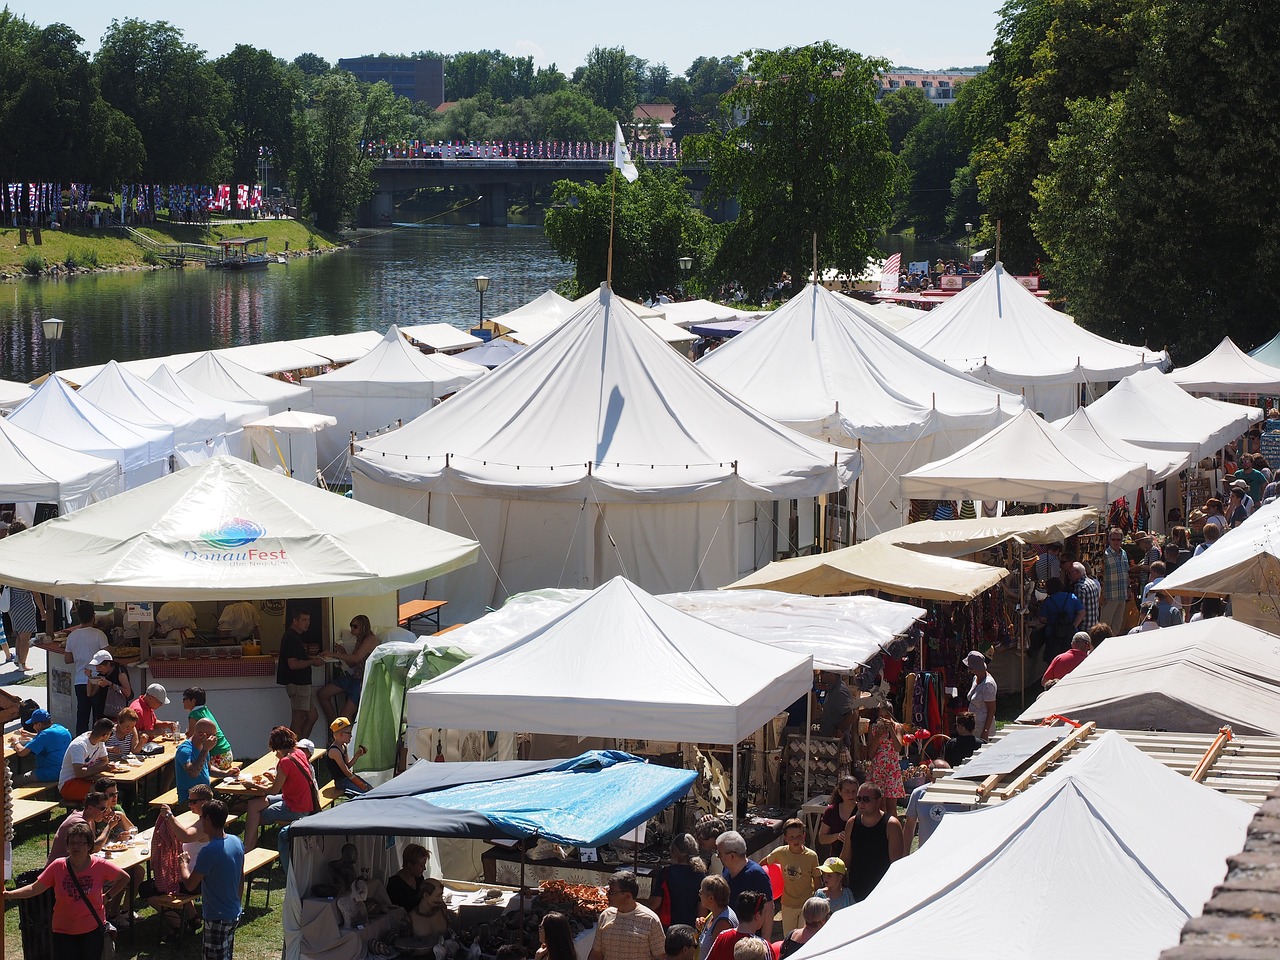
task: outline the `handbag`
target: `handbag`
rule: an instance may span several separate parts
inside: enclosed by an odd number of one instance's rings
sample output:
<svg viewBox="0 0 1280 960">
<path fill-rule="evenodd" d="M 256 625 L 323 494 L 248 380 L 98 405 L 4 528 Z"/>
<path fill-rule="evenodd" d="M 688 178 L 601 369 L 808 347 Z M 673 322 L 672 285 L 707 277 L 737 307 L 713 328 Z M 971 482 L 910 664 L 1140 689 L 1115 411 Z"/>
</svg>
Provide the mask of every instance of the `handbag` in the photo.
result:
<svg viewBox="0 0 1280 960">
<path fill-rule="evenodd" d="M 94 908 L 78 878 L 71 866 L 68 859 L 65 866 L 83 902 L 94 920 L 98 925 L 103 937 L 103 942 L 100 960 L 115 960 L 115 944 L 111 934 L 111 929 L 102 919 Z"/>
</svg>

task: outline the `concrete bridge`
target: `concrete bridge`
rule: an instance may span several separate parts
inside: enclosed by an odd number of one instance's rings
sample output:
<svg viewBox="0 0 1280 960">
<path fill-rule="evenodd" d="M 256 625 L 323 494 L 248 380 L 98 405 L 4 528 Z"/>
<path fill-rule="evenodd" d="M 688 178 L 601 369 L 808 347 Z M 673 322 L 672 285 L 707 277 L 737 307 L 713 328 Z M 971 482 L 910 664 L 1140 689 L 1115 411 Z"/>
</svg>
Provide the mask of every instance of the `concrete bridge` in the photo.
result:
<svg viewBox="0 0 1280 960">
<path fill-rule="evenodd" d="M 387 159 L 379 161 L 370 173 L 375 186 L 372 199 L 360 207 L 359 218 L 361 226 L 387 226 L 394 220 L 395 198 L 424 188 L 457 186 L 468 188 L 481 195 L 479 222 L 487 227 L 507 225 L 508 191 L 511 185 L 549 186 L 562 179 L 606 183 L 613 159 L 534 159 L 503 157 L 471 158 L 448 158 Z M 708 175 L 704 166 L 685 167 L 695 199 L 700 198 L 707 185 Z M 645 165 L 675 167 L 677 160 L 644 160 Z"/>
</svg>

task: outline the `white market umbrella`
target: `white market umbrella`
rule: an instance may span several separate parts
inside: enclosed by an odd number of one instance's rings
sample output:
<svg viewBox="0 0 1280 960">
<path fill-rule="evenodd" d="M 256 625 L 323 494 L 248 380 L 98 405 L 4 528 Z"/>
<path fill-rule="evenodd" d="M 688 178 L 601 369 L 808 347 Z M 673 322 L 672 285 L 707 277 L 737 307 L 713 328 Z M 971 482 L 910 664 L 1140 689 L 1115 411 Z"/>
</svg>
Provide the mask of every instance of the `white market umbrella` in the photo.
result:
<svg viewBox="0 0 1280 960">
<path fill-rule="evenodd" d="M 218 457 L 0 541 L 0 583 L 102 602 L 147 598 L 155 601 L 216 599 L 230 596 L 248 600 L 384 594 L 475 562 L 479 544 L 228 457 Z"/>
</svg>

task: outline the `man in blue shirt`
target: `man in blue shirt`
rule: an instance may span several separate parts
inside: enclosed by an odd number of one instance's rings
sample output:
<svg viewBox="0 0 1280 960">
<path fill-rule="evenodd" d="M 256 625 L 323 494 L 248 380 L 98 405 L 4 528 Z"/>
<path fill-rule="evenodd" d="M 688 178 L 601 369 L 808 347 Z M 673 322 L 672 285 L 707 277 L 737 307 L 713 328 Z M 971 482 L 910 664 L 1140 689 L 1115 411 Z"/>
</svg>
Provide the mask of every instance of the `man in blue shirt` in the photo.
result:
<svg viewBox="0 0 1280 960">
<path fill-rule="evenodd" d="M 773 935 L 774 897 L 770 876 L 766 869 L 747 857 L 745 839 L 738 831 L 727 831 L 717 838 L 716 845 L 719 858 L 724 865 L 723 876 L 730 888 L 730 904 L 735 904 L 740 893 L 750 891 L 762 893 L 767 899 L 761 913 L 761 936 L 771 940 Z"/>
<path fill-rule="evenodd" d="M 202 898 L 203 933 L 202 956 L 205 960 L 233 960 L 234 936 L 241 911 L 240 888 L 243 873 L 244 851 L 240 838 L 225 833 L 227 811 L 224 803 L 215 799 L 206 802 L 200 816 L 201 829 L 211 839 L 199 852 L 193 866 L 187 853 L 182 853 L 181 868 L 183 888 L 190 892 L 200 891 Z"/>
<path fill-rule="evenodd" d="M 34 770 L 30 771 L 21 778 L 21 782 L 58 782 L 63 759 L 72 738 L 70 732 L 62 725 L 54 722 L 47 710 L 37 709 L 31 715 L 28 722 L 35 735 L 24 742 L 20 740 L 14 744 L 16 756 L 34 755 L 36 759 Z"/>
<path fill-rule="evenodd" d="M 208 762 L 210 753 L 217 741 L 217 728 L 213 721 L 201 718 L 196 724 L 192 739 L 184 741 L 178 746 L 175 757 L 175 782 L 180 804 L 187 804 L 190 788 L 198 783 L 211 784 L 211 779 Z"/>
</svg>

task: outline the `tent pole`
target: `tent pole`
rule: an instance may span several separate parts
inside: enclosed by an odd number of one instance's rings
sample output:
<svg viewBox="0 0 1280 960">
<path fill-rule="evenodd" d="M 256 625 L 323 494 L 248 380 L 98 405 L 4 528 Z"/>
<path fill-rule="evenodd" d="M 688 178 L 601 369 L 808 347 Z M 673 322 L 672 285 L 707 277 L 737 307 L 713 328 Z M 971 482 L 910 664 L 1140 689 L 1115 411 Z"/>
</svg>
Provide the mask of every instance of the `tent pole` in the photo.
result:
<svg viewBox="0 0 1280 960">
<path fill-rule="evenodd" d="M 851 533 L 848 546 L 852 546 L 858 542 L 858 515 L 860 495 L 861 468 L 859 474 L 854 483 L 854 500 L 853 509 L 851 515 Z M 861 456 L 861 438 L 857 439 L 857 450 Z"/>
<path fill-rule="evenodd" d="M 1022 710 L 1026 709 L 1025 679 L 1027 650 L 1026 639 L 1026 605 L 1027 599 L 1025 593 L 1025 543 L 1019 540 L 1019 558 L 1018 565 L 1019 587 L 1019 646 L 1021 678 L 1021 698 Z"/>
<path fill-rule="evenodd" d="M 738 745 L 736 740 L 733 745 L 731 754 L 732 770 L 731 784 L 732 790 L 732 829 L 736 831 L 738 827 Z"/>
<path fill-rule="evenodd" d="M 811 753 L 812 720 L 813 704 L 812 675 L 811 678 L 811 687 L 806 696 L 805 754 L 802 801 L 802 807 L 809 802 Z"/>
</svg>

